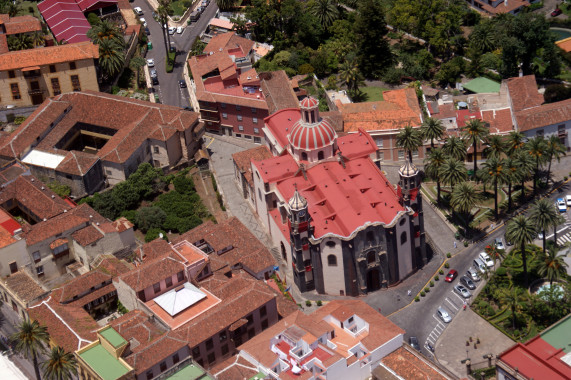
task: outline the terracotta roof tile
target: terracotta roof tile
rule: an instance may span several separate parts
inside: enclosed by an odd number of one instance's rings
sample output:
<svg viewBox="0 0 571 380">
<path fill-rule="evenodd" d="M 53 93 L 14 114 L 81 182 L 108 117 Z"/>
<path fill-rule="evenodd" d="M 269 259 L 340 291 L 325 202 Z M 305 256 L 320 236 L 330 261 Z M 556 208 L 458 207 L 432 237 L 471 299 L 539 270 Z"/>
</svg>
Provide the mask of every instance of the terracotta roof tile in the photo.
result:
<svg viewBox="0 0 571 380">
<path fill-rule="evenodd" d="M 27 303 L 35 300 L 48 293 L 41 287 L 24 271 L 19 271 L 12 274 L 8 277 L 3 280 L 7 288 L 11 290 L 22 302 Z"/>
<path fill-rule="evenodd" d="M 133 265 L 123 260 L 118 259 L 112 255 L 106 255 L 97 268 L 97 270 L 114 277 L 128 272 L 134 268 Z"/>
<path fill-rule="evenodd" d="M 249 362 L 239 355 L 232 356 L 223 362 L 211 368 L 209 372 L 213 374 L 217 380 L 251 379 L 259 372 L 256 366 Z"/>
<path fill-rule="evenodd" d="M 440 379 L 445 380 L 451 378 L 443 375 L 440 370 L 435 365 L 402 347 L 400 347 L 382 359 L 382 363 L 389 368 L 401 378 L 413 380 L 421 380 L 428 379 L 435 380 Z"/>
<path fill-rule="evenodd" d="M 78 151 L 69 151 L 61 163 L 57 166 L 56 170 L 62 172 L 74 175 L 81 176 L 85 175 L 99 160 L 97 156 L 90 154 Z"/>
<path fill-rule="evenodd" d="M 507 79 L 508 92 L 511 99 L 512 107 L 512 111 L 517 112 L 529 108 L 536 107 L 544 103 L 544 97 L 538 91 L 536 80 L 534 75 L 526 75 L 528 76 L 516 77 Z"/>
<path fill-rule="evenodd" d="M 490 124 L 490 133 L 495 134 L 505 134 L 513 130 L 513 124 L 511 111 L 509 108 L 505 108 L 505 109 L 481 111 L 482 116 L 482 120 Z"/>
<path fill-rule="evenodd" d="M 61 291 L 60 297 L 55 301 L 62 303 L 68 303 L 73 300 L 75 296 L 78 296 L 83 293 L 91 291 L 92 288 L 99 286 L 103 283 L 112 279 L 111 275 L 103 273 L 102 271 L 94 270 L 86 273 L 69 281 L 60 287 Z"/>
<path fill-rule="evenodd" d="M 233 159 L 241 173 L 243 173 L 249 185 L 253 187 L 254 186 L 252 177 L 251 164 L 251 160 L 258 161 L 267 159 L 273 157 L 269 149 L 265 146 L 258 147 L 236 153 L 232 155 Z"/>
<path fill-rule="evenodd" d="M 261 80 L 261 84 L 268 107 L 269 115 L 282 109 L 291 108 L 299 108 L 299 103 L 291 83 L 284 70 L 279 70 L 277 71 L 260 73 L 259 76 Z"/>
<path fill-rule="evenodd" d="M 13 17 L 9 17 L 9 15 L 3 15 L 3 23 L 5 27 L 6 31 L 6 35 L 10 35 L 24 33 L 29 33 L 38 31 L 42 30 L 40 22 L 38 19 L 30 15 L 19 16 Z"/>
<path fill-rule="evenodd" d="M 205 48 L 204 53 L 208 54 L 211 52 L 215 53 L 222 51 L 227 53 L 229 49 L 230 50 L 238 48 L 241 52 L 242 56 L 247 55 L 253 47 L 255 43 L 248 39 L 239 36 L 234 33 L 236 32 L 228 32 L 213 37 Z"/>
<path fill-rule="evenodd" d="M 526 109 L 515 113 L 517 128 L 520 131 L 525 131 L 545 127 L 554 124 L 565 123 L 571 120 L 571 99 L 568 99 L 558 102 L 546 104 L 533 108 Z"/>
<path fill-rule="evenodd" d="M 187 345 L 186 341 L 182 340 L 177 333 L 169 332 L 148 343 L 135 347 L 130 355 L 125 358 L 126 362 L 134 368 L 137 375 L 144 373 L 149 369 L 161 361 L 171 356 L 182 348 Z"/>
<path fill-rule="evenodd" d="M 82 229 L 78 230 L 72 234 L 73 239 L 79 244 L 84 247 L 88 245 L 92 244 L 103 238 L 104 236 L 94 225 L 90 225 Z"/>
<path fill-rule="evenodd" d="M 174 258 L 174 254 L 155 259 L 147 261 L 130 272 L 122 275 L 118 277 L 136 292 L 143 290 L 164 279 L 184 270 L 184 266 L 181 262 Z"/>
<path fill-rule="evenodd" d="M 34 66 L 42 66 L 73 61 L 78 61 L 88 59 L 99 59 L 99 51 L 98 46 L 88 42 L 80 42 L 82 43 L 68 44 L 9 52 L 2 55 L 0 62 L 0 71 L 14 70 Z"/>
</svg>

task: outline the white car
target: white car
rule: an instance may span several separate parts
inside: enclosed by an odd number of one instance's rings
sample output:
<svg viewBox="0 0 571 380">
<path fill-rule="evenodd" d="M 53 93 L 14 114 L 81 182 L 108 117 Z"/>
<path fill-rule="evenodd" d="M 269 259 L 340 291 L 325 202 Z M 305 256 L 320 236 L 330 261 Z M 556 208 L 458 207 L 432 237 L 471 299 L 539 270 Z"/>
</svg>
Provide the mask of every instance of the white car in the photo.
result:
<svg viewBox="0 0 571 380">
<path fill-rule="evenodd" d="M 452 319 L 447 311 L 441 306 L 437 309 L 437 316 L 445 323 L 449 323 Z"/>
<path fill-rule="evenodd" d="M 143 25 L 146 29 L 147 26 L 147 23 L 145 19 L 146 18 L 141 17 L 139 20 Z"/>
<path fill-rule="evenodd" d="M 179 26 L 178 28 L 177 26 L 176 33 L 178 34 L 182 34 L 184 30 L 185 29 L 181 26 Z"/>
<path fill-rule="evenodd" d="M 133 9 L 136 15 L 142 15 L 143 13 L 142 9 L 140 7 L 136 7 Z"/>
<path fill-rule="evenodd" d="M 559 212 L 566 212 L 567 210 L 567 206 L 565 200 L 562 198 L 558 198 L 556 202 L 556 205 Z"/>
<path fill-rule="evenodd" d="M 565 200 L 566 198 L 566 202 L 567 206 L 571 207 L 571 194 L 567 194 Z"/>
<path fill-rule="evenodd" d="M 483 252 L 482 251 L 479 255 L 479 259 L 489 268 L 494 266 L 494 263 L 487 253 Z"/>
<path fill-rule="evenodd" d="M 147 62 L 148 67 L 154 67 L 155 63 L 153 58 L 148 59 L 146 60 Z"/>
<path fill-rule="evenodd" d="M 176 28 L 174 27 L 169 27 L 168 30 L 168 34 L 170 35 L 174 35 L 175 31 L 176 33 Z"/>
</svg>

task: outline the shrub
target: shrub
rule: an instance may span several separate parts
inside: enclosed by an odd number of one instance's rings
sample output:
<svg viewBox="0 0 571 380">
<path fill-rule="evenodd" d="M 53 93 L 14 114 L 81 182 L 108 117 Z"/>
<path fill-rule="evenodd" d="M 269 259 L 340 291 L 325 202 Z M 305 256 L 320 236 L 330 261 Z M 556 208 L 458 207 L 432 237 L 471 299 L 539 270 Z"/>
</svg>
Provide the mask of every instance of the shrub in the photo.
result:
<svg viewBox="0 0 571 380">
<path fill-rule="evenodd" d="M 145 242 L 149 242 L 154 240 L 158 238 L 161 233 L 163 234 L 163 239 L 168 241 L 168 236 L 167 238 L 166 232 L 158 228 L 152 228 L 146 233 L 145 238 Z"/>
<path fill-rule="evenodd" d="M 112 87 L 112 94 L 115 95 L 118 93 L 119 93 L 120 89 L 121 88 L 115 85 L 113 86 Z"/>
<path fill-rule="evenodd" d="M 70 195 L 71 193 L 71 189 L 69 186 L 61 184 L 60 183 L 55 181 L 52 181 L 47 183 L 48 188 L 54 192 L 56 194 L 62 198 L 64 198 Z"/>
<path fill-rule="evenodd" d="M 434 282 L 432 281 L 430 281 L 430 287 L 434 287 Z"/>
<path fill-rule="evenodd" d="M 444 264 L 444 266 L 447 270 L 450 266 L 450 265 L 448 262 Z"/>
<path fill-rule="evenodd" d="M 439 281 L 439 277 L 437 274 L 434 278 L 435 281 Z"/>
<path fill-rule="evenodd" d="M 320 300 L 316 301 L 316 305 L 320 307 L 321 305 L 322 307 L 322 302 L 323 301 Z"/>
<path fill-rule="evenodd" d="M 446 255 L 447 258 L 451 258 L 451 254 L 449 251 Z"/>
<path fill-rule="evenodd" d="M 312 73 L 315 71 L 314 67 L 310 64 L 306 63 L 299 66 L 298 71 L 300 75 L 304 75 Z"/>
<path fill-rule="evenodd" d="M 305 302 L 306 306 L 310 307 L 312 304 L 310 300 L 306 300 Z"/>
<path fill-rule="evenodd" d="M 419 302 L 420 300 L 420 299 L 417 295 L 414 299 L 415 302 Z"/>
<path fill-rule="evenodd" d="M 95 26 L 101 23 L 101 21 L 97 14 L 93 13 L 89 13 L 87 17 L 87 19 L 88 23 L 92 26 Z"/>
<path fill-rule="evenodd" d="M 118 299 L 117 304 L 117 311 L 122 315 L 123 315 L 129 312 L 129 311 Z"/>
<path fill-rule="evenodd" d="M 16 116 L 14 119 L 14 124 L 19 125 L 23 123 L 25 121 L 27 117 L 25 116 Z"/>
<path fill-rule="evenodd" d="M 161 208 L 154 206 L 150 207 L 144 207 L 139 210 L 135 218 L 135 224 L 141 231 L 145 233 L 151 229 L 160 229 L 163 225 L 166 220 L 167 215 Z"/>
<path fill-rule="evenodd" d="M 566 176 L 564 176 L 564 181 L 567 181 L 568 179 L 568 177 Z"/>
<path fill-rule="evenodd" d="M 189 177 L 185 175 L 179 175 L 174 178 L 173 183 L 174 187 L 176 191 L 182 194 L 186 194 L 191 193 L 195 191 L 195 186 L 193 182 L 192 178 Z"/>
<path fill-rule="evenodd" d="M 426 293 L 430 292 L 430 288 L 429 287 L 425 287 L 424 290 L 425 294 Z"/>
<path fill-rule="evenodd" d="M 496 271 L 496 275 L 499 276 L 506 276 L 507 274 L 507 269 L 503 267 L 499 267 Z"/>
<path fill-rule="evenodd" d="M 444 271 L 441 269 L 440 268 L 439 273 L 440 275 L 444 275 Z"/>
<path fill-rule="evenodd" d="M 425 297 L 425 295 L 426 295 L 424 291 L 423 290 L 420 294 L 421 297 Z"/>
<path fill-rule="evenodd" d="M 468 247 L 469 243 L 466 241 L 464 241 L 463 245 L 464 243 L 464 247 Z"/>
</svg>

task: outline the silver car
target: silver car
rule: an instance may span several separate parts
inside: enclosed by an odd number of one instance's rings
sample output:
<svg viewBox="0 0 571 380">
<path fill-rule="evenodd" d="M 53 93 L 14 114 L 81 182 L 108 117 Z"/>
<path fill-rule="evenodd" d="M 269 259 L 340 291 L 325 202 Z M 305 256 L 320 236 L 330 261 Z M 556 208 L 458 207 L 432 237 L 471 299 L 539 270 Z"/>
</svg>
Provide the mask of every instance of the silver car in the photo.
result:
<svg viewBox="0 0 571 380">
<path fill-rule="evenodd" d="M 471 290 L 474 290 L 476 287 L 475 283 L 467 276 L 462 276 L 459 280 L 459 282 L 465 286 L 467 288 Z"/>
<path fill-rule="evenodd" d="M 505 250 L 505 246 L 504 246 L 502 238 L 496 238 L 495 241 L 495 245 L 497 249 Z"/>
<path fill-rule="evenodd" d="M 463 286 L 461 285 L 457 285 L 453 288 L 455 292 L 464 298 L 469 298 L 471 297 L 471 293 Z"/>
<path fill-rule="evenodd" d="M 441 306 L 437 309 L 437 316 L 445 323 L 449 323 L 452 319 L 448 312 Z"/>
<path fill-rule="evenodd" d="M 466 275 L 473 281 L 480 281 L 480 278 L 477 271 L 471 267 L 471 269 L 470 267 L 466 273 Z"/>
</svg>

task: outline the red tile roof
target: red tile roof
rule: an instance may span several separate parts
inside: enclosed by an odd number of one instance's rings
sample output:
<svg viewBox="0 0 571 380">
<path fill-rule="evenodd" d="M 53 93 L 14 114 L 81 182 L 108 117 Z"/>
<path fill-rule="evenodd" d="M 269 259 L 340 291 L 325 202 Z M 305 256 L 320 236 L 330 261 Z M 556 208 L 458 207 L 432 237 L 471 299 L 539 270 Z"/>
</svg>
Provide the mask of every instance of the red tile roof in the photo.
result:
<svg viewBox="0 0 571 380">
<path fill-rule="evenodd" d="M 207 54 L 220 52 L 224 52 L 229 55 L 236 55 L 236 57 L 244 57 L 252 50 L 255 43 L 248 39 L 236 35 L 235 32 L 227 32 L 229 33 L 218 34 L 212 38 L 204 49 L 204 53 Z"/>
<path fill-rule="evenodd" d="M 458 128 L 462 128 L 465 127 L 466 123 L 472 120 L 478 119 L 481 120 L 482 116 L 479 110 L 461 109 L 456 111 Z"/>
<path fill-rule="evenodd" d="M 259 76 L 261 80 L 261 85 L 268 107 L 269 114 L 272 114 L 282 109 L 291 108 L 296 108 L 299 106 L 299 102 L 286 73 L 282 70 L 278 70 L 278 71 L 259 73 Z"/>
<path fill-rule="evenodd" d="M 143 290 L 162 280 L 163 280 L 184 270 L 184 265 L 181 263 L 180 258 L 173 253 L 173 254 L 156 259 L 147 261 L 138 267 L 127 273 L 120 276 L 119 278 L 136 292 Z"/>
<path fill-rule="evenodd" d="M 83 293 L 90 292 L 91 288 L 99 286 L 103 283 L 111 280 L 112 276 L 96 269 L 86 273 L 69 281 L 60 287 L 61 291 L 57 293 L 60 296 L 56 299 L 54 296 L 55 292 L 52 295 L 57 302 L 62 303 L 68 303 L 72 301 L 75 296 L 79 296 Z"/>
<path fill-rule="evenodd" d="M 80 245 L 83 247 L 94 243 L 103 238 L 104 236 L 95 226 L 90 225 L 82 229 L 78 230 L 72 234 L 73 239 Z"/>
<path fill-rule="evenodd" d="M 0 24 L 3 24 L 6 30 L 6 35 L 10 35 L 24 33 L 30 33 L 42 30 L 40 22 L 38 19 L 30 15 L 11 17 L 7 14 L 0 14 Z"/>
<path fill-rule="evenodd" d="M 512 111 L 517 112 L 529 108 L 536 107 L 544 103 L 544 97 L 538 91 L 536 80 L 534 75 L 526 75 L 528 76 L 516 77 L 507 79 L 507 86 L 512 105 Z"/>
<path fill-rule="evenodd" d="M 505 109 L 481 111 L 482 120 L 490 124 L 490 133 L 495 134 L 505 134 L 510 132 L 510 131 L 514 130 L 511 111 L 509 108 L 505 108 Z"/>
<path fill-rule="evenodd" d="M 423 380 L 427 379 L 436 380 L 440 379 L 442 380 L 451 379 L 451 377 L 443 374 L 443 371 L 434 364 L 418 354 L 411 351 L 403 346 L 394 351 L 382 359 L 382 364 L 394 373 L 401 378 L 409 380 Z"/>
<path fill-rule="evenodd" d="M 48 294 L 48 292 L 41 287 L 24 271 L 19 271 L 2 280 L 7 288 L 13 292 L 22 302 L 27 303 L 40 298 Z"/>
<path fill-rule="evenodd" d="M 267 159 L 273 157 L 271 153 L 268 148 L 264 145 L 259 147 L 239 152 L 232 155 L 234 161 L 239 170 L 244 176 L 249 185 L 253 188 L 254 184 L 253 183 L 251 165 L 251 161 L 259 161 Z"/>
<path fill-rule="evenodd" d="M 571 99 L 567 99 L 559 102 L 544 104 L 540 106 L 519 111 L 515 113 L 516 124 L 519 131 L 526 131 L 544 127 L 555 124 L 565 123 L 571 120 Z"/>
<path fill-rule="evenodd" d="M 67 44 L 49 47 L 44 47 L 24 50 L 14 51 L 3 54 L 0 63 L 0 71 L 4 71 L 13 70 L 36 66 L 43 66 L 74 61 L 89 60 L 99 59 L 99 51 L 98 46 L 93 44 L 89 41 L 73 44 Z"/>
</svg>

